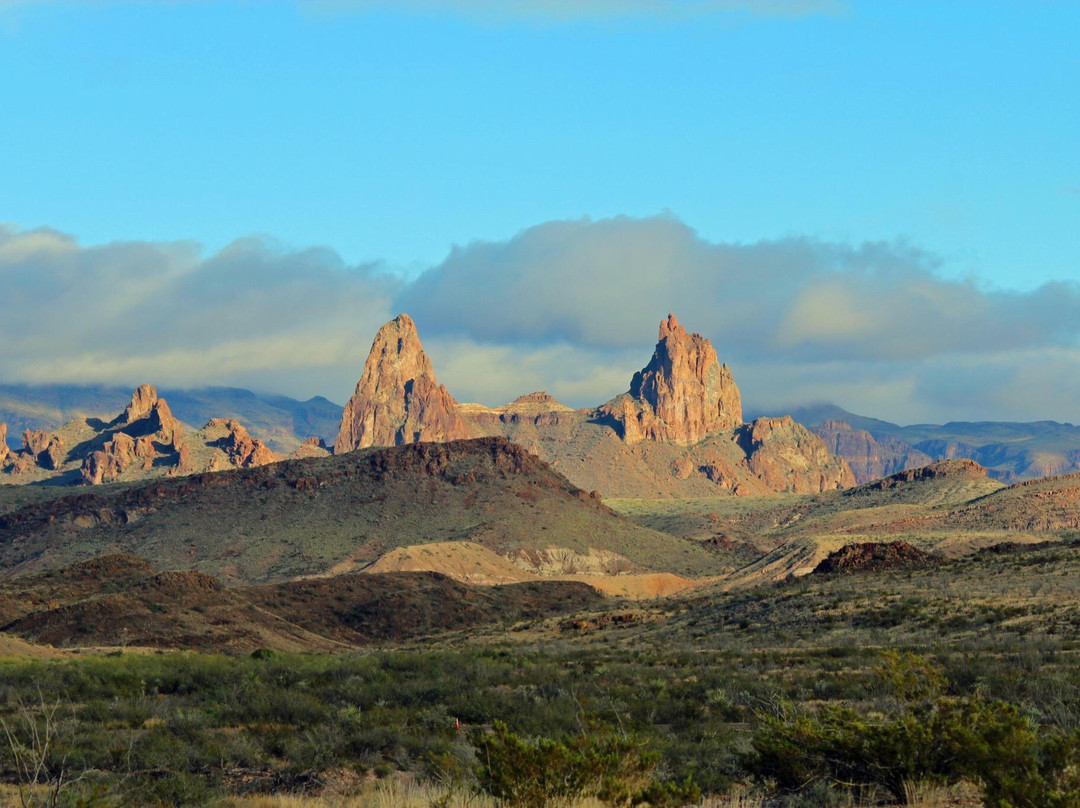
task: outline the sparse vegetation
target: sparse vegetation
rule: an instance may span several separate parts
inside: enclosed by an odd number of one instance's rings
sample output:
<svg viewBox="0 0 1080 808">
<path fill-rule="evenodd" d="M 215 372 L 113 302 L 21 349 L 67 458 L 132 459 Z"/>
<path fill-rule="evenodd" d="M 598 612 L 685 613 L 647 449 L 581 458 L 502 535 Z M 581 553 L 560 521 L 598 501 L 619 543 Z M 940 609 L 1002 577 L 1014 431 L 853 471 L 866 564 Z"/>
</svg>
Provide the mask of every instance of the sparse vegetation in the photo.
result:
<svg viewBox="0 0 1080 808">
<path fill-rule="evenodd" d="M 754 786 L 785 805 L 850 805 L 860 800 L 921 800 L 931 791 L 970 787 L 984 795 L 961 805 L 1073 805 L 1080 715 L 1080 548 L 1067 544 L 983 553 L 927 568 L 864 576 L 812 576 L 776 586 L 634 606 L 615 605 L 572 619 L 556 617 L 429 638 L 421 645 L 396 645 L 334 656 L 263 651 L 238 657 L 183 653 L 80 654 L 63 659 L 0 662 L 0 714 L 9 722 L 40 688 L 47 702 L 60 698 L 65 741 L 55 749 L 71 771 L 88 772 L 66 804 L 119 805 L 121 793 L 145 805 L 225 805 L 245 794 L 348 795 L 370 799 L 376 783 L 414 782 L 442 804 L 492 805 L 483 783 L 505 802 L 509 793 L 493 785 L 507 770 L 484 770 L 485 739 L 504 739 L 504 749 L 576 755 L 635 749 L 634 789 L 640 795 L 650 780 L 677 785 L 692 779 L 713 806 Z M 0 755 L 3 779 L 14 786 L 20 779 L 9 754 Z M 598 740 L 591 752 L 582 738 Z"/>
</svg>

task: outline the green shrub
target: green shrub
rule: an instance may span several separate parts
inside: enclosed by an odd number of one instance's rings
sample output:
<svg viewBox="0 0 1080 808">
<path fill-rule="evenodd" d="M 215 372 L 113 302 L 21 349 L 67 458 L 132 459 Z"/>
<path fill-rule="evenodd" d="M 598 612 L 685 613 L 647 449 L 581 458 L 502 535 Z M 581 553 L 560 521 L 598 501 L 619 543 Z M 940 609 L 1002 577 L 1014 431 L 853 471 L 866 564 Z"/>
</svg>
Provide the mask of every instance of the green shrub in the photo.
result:
<svg viewBox="0 0 1080 808">
<path fill-rule="evenodd" d="M 511 732 L 503 722 L 496 722 L 492 732 L 473 731 L 472 740 L 477 749 L 477 781 L 480 788 L 504 804 L 526 808 L 545 808 L 562 805 L 592 795 L 609 805 L 624 808 L 646 804 L 658 808 L 684 805 L 700 798 L 700 790 L 689 780 L 681 783 L 661 782 L 653 778 L 656 762 L 655 756 L 647 752 L 640 741 L 608 732 L 583 733 L 558 741 L 546 738 L 527 740 Z"/>
</svg>

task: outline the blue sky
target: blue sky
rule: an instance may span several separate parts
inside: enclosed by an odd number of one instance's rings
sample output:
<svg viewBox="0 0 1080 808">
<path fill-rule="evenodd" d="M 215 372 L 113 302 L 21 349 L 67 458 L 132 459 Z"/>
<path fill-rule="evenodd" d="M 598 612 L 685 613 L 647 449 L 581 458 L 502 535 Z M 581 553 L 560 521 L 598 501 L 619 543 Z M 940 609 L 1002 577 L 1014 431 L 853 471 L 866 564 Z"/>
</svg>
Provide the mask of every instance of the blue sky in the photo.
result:
<svg viewBox="0 0 1080 808">
<path fill-rule="evenodd" d="M 83 250 L 130 242 L 194 242 L 192 261 L 211 260 L 239 238 L 260 234 L 279 255 L 322 249 L 334 271 L 383 278 L 367 328 L 413 292 L 390 286 L 445 268 L 454 245 L 510 244 L 547 222 L 675 219 L 708 244 L 747 245 L 805 239 L 832 247 L 883 243 L 915 260 L 914 276 L 970 285 L 976 297 L 1016 291 L 1020 303 L 1048 282 L 1080 283 L 1080 3 L 1048 0 L 819 2 L 671 0 L 308 2 L 0 2 L 0 219 L 15 234 L 51 227 Z M 594 349 L 576 341 L 581 329 L 536 339 L 471 333 L 441 318 L 444 364 L 464 362 L 450 341 L 468 339 L 473 350 Z M 911 393 L 925 378 L 900 399 L 851 395 L 852 407 L 894 402 L 887 415 L 903 420 L 959 413 L 960 406 Z M 664 310 L 655 313 L 620 355 L 582 360 L 610 369 L 610 380 L 646 360 L 652 331 Z M 290 380 L 207 373 L 207 381 L 246 381 L 302 394 L 331 378 L 289 366 Z M 581 399 L 602 393 L 537 371 L 535 381 Z M 476 369 L 453 377 L 465 391 L 497 396 Z M 143 370 L 110 354 L 110 381 Z M 902 373 L 891 356 L 863 357 L 885 376 Z M 1076 347 L 1072 328 L 1041 347 L 1060 352 Z M 725 330 L 703 316 L 688 326 L 716 339 Z M 1040 415 L 1003 405 L 985 415 Z M 69 375 L 91 380 L 101 362 Z M 0 374 L 31 378 L 11 365 Z M 342 382 L 324 392 L 341 399 Z M 602 281 L 619 284 L 616 267 Z M 1064 401 L 1049 414 L 1064 418 Z"/>
</svg>

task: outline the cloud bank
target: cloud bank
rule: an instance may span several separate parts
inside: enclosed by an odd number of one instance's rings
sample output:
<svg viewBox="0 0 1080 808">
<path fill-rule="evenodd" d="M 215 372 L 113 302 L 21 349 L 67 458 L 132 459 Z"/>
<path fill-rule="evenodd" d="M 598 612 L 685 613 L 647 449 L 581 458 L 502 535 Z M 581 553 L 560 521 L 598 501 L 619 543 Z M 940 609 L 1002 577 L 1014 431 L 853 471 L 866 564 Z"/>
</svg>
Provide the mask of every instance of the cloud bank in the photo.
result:
<svg viewBox="0 0 1080 808">
<path fill-rule="evenodd" d="M 378 325 L 402 310 L 414 316 L 439 377 L 458 399 L 497 404 L 540 388 L 575 406 L 595 405 L 627 389 L 631 374 L 648 360 L 660 318 L 673 310 L 688 328 L 706 334 L 733 369 L 750 408 L 775 411 L 805 403 L 832 401 L 854 411 L 904 422 L 958 419 L 1076 420 L 1080 384 L 1080 286 L 1056 282 L 1025 293 L 984 289 L 974 281 L 945 277 L 937 258 L 903 243 L 844 244 L 799 237 L 745 244 L 709 242 L 672 215 L 552 221 L 529 228 L 506 240 L 455 246 L 445 260 L 409 283 L 381 272 L 377 265 L 347 266 L 332 249 L 289 249 L 266 238 L 245 238 L 208 257 L 197 244 L 133 242 L 84 247 L 62 232 L 0 228 L 0 287 L 4 290 L 0 381 L 153 383 L 172 386 L 235 384 L 304 397 L 319 393 L 341 402 L 351 393 Z"/>
<path fill-rule="evenodd" d="M 379 273 L 376 267 L 347 267 L 334 252 L 324 249 L 289 250 L 265 238 L 245 238 L 204 259 L 197 244 L 129 242 L 81 248 L 71 236 L 47 229 L 24 231 L 0 226 L 0 275 L 4 312 L 0 319 L 0 377 L 6 381 L 135 383 L 139 380 L 182 386 L 229 383 L 286 388 L 297 393 L 320 382 L 341 389 L 339 377 L 362 363 L 375 329 L 382 322 L 398 282 Z"/>
</svg>

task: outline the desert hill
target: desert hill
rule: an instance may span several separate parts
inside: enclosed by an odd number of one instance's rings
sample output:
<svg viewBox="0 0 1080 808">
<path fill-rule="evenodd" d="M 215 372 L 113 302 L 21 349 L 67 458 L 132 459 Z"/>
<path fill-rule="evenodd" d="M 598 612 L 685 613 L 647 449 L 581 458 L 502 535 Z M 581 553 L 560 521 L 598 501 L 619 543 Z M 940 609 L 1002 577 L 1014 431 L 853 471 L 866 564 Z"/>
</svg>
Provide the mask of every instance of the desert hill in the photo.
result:
<svg viewBox="0 0 1080 808">
<path fill-rule="evenodd" d="M 0 515 L 0 565 L 7 573 L 65 565 L 104 553 L 123 552 L 150 558 L 163 569 L 191 569 L 241 581 L 280 581 L 298 576 L 337 573 L 365 566 L 396 547 L 468 539 L 506 556 L 524 549 L 566 548 L 584 556 L 594 549 L 618 554 L 630 568 L 698 575 L 714 570 L 713 557 L 697 545 L 644 528 L 615 514 L 595 496 L 580 490 L 538 458 L 500 437 L 435 444 L 426 443 L 270 464 L 252 468 L 100 487 L 26 504 Z"/>
<path fill-rule="evenodd" d="M 411 317 L 403 314 L 379 329 L 354 395 L 346 406 L 335 449 L 338 453 L 374 446 L 481 436 L 503 436 L 526 447 L 567 476 L 575 485 L 611 496 L 664 497 L 728 493 L 758 495 L 780 492 L 805 493 L 839 489 L 855 483 L 845 463 L 830 455 L 822 440 L 789 418 L 764 418 L 743 424 L 740 395 L 729 368 L 721 364 L 711 343 L 701 335 L 688 333 L 672 314 L 661 323 L 656 347 L 648 365 L 632 377 L 629 391 L 595 408 L 575 411 L 540 391 L 495 408 L 457 402 L 437 380 Z"/>
<path fill-rule="evenodd" d="M 732 587 L 808 573 L 833 552 L 847 545 L 878 541 L 883 536 L 905 539 L 921 550 L 952 558 L 1000 542 L 1028 543 L 1060 539 L 1065 532 L 1080 527 L 1080 475 L 1031 481 L 1008 487 L 988 477 L 984 468 L 969 460 L 950 460 L 903 472 L 847 490 L 800 497 L 737 499 L 719 497 L 676 500 L 610 500 L 611 507 L 641 524 L 709 546 L 745 548 L 740 557 L 755 556 L 740 567 L 727 569 L 723 586 Z"/>
<path fill-rule="evenodd" d="M 435 573 L 392 573 L 342 576 L 267 586 L 227 588 L 211 576 L 186 570 L 159 572 L 141 558 L 111 554 L 63 568 L 0 580 L 0 638 L 57 647 L 98 646 L 132 646 L 242 652 L 264 647 L 287 651 L 332 651 L 375 642 L 400 641 L 432 633 L 536 618 L 594 607 L 602 601 L 593 588 L 575 582 L 541 581 L 502 587 L 471 587 Z"/>
</svg>

